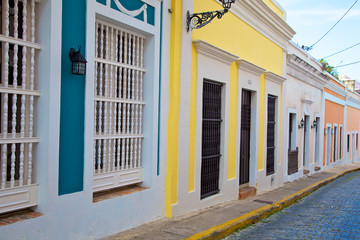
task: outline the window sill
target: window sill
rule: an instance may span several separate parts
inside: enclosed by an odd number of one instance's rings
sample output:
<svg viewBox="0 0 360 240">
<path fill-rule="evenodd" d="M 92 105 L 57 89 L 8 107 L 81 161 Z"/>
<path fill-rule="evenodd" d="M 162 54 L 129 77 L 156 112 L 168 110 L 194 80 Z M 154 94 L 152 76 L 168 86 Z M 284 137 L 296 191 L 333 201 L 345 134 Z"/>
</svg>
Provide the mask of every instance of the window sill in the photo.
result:
<svg viewBox="0 0 360 240">
<path fill-rule="evenodd" d="M 114 189 L 97 192 L 93 194 L 93 203 L 99 202 L 105 200 L 114 198 L 122 196 L 127 195 L 138 192 L 148 189 L 148 188 L 143 187 L 136 185 L 130 185 L 132 186 L 128 186 Z"/>
<path fill-rule="evenodd" d="M 24 209 L 26 210 L 21 210 L 19 211 L 2 214 L 0 216 L 0 226 L 4 226 L 9 225 L 13 223 L 17 222 L 34 218 L 39 217 L 43 215 L 42 213 L 36 212 L 30 209 Z"/>
</svg>

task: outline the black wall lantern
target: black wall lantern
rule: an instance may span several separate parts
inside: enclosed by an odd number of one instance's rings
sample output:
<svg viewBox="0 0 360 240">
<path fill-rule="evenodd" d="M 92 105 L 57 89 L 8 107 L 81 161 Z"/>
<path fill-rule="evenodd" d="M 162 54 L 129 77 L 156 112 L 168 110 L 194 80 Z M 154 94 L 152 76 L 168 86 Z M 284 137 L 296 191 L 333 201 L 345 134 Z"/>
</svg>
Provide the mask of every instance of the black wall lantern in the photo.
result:
<svg viewBox="0 0 360 240">
<path fill-rule="evenodd" d="M 316 128 L 317 124 L 317 122 L 315 118 L 312 124 L 311 128 Z"/>
<path fill-rule="evenodd" d="M 298 126 L 299 129 L 302 129 L 304 126 L 304 119 L 301 119 L 300 124 Z"/>
<path fill-rule="evenodd" d="M 77 51 L 73 48 L 70 49 L 70 51 L 69 55 L 72 62 L 72 74 L 79 75 L 85 75 L 86 73 L 86 64 L 87 62 L 85 58 L 81 55 L 80 50 L 81 49 L 79 45 L 78 51 Z"/>
<path fill-rule="evenodd" d="M 187 31 L 191 29 L 198 29 L 208 24 L 209 23 L 216 17 L 220 20 L 224 14 L 228 12 L 228 11 L 231 7 L 231 4 L 235 3 L 235 0 L 220 0 L 223 6 L 224 10 L 220 10 L 209 12 L 196 13 L 190 14 L 188 10 L 187 15 Z"/>
</svg>

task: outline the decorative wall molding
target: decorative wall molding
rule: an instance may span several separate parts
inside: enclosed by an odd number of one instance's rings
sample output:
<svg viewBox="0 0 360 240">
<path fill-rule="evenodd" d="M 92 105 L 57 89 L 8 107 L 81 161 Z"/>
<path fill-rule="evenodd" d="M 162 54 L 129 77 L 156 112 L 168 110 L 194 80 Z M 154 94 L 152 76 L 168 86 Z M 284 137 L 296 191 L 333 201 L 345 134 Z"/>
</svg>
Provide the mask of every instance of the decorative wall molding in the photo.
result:
<svg viewBox="0 0 360 240">
<path fill-rule="evenodd" d="M 262 68 L 254 64 L 243 59 L 236 60 L 238 67 L 239 70 L 243 70 L 255 75 L 259 77 L 259 76 L 265 72 L 265 69 Z"/>
<path fill-rule="evenodd" d="M 314 67 L 305 60 L 304 60 L 295 54 L 288 54 L 287 57 L 287 74 L 288 74 L 310 85 L 322 90 L 323 89 L 325 84 L 329 81 L 327 75 L 321 72 Z"/>
<path fill-rule="evenodd" d="M 360 109 L 360 100 L 355 98 L 351 96 L 347 96 L 346 100 L 346 104 L 350 106 L 355 108 Z"/>
<path fill-rule="evenodd" d="M 228 65 L 230 65 L 239 58 L 239 57 L 221 49 L 205 41 L 201 40 L 193 40 L 193 43 L 195 47 L 197 52 L 207 56 L 211 58 L 216 59 Z"/>
<path fill-rule="evenodd" d="M 343 100 L 336 97 L 335 96 L 328 93 L 324 92 L 324 95 L 325 99 L 338 104 L 344 106 L 345 106 L 346 102 Z"/>
<path fill-rule="evenodd" d="M 285 78 L 274 73 L 269 71 L 265 71 L 265 76 L 266 80 L 268 80 L 281 85 L 285 80 L 286 82 L 286 78 Z"/>
<path fill-rule="evenodd" d="M 344 97 L 348 96 L 347 95 L 347 91 L 346 90 L 341 88 L 330 82 L 327 82 L 325 85 L 326 88 Z"/>
<path fill-rule="evenodd" d="M 240 18 L 249 25 L 279 46 L 285 50 L 287 49 L 287 45 L 289 40 L 294 36 L 295 32 L 283 19 L 274 12 L 261 0 L 237 0 L 230 10 L 233 13 Z"/>
<path fill-rule="evenodd" d="M 16 187 L 8 189 L 2 189 L 0 192 L 0 213 L 2 213 L 14 211 L 25 208 L 36 206 L 38 203 L 38 185 L 36 184 L 32 184 L 26 186 Z"/>
<path fill-rule="evenodd" d="M 116 5 L 119 9 L 120 11 L 130 16 L 135 17 L 141 14 L 142 12 L 144 15 L 144 22 L 147 23 L 147 4 L 145 4 L 140 8 L 137 10 L 130 11 L 125 8 L 119 1 L 120 0 L 113 0 Z M 107 6 L 110 6 L 110 1 L 107 1 Z"/>
<path fill-rule="evenodd" d="M 313 103 L 314 103 L 314 101 L 307 98 L 302 98 L 301 101 L 302 103 L 310 105 Z"/>
<path fill-rule="evenodd" d="M 145 23 L 155 26 L 155 16 L 156 14 L 155 9 L 159 7 L 159 3 L 163 0 L 95 0 L 99 5 L 103 6 L 107 9 L 111 9 L 111 11 L 115 11 L 121 13 Z M 107 12 L 106 16 L 109 17 L 114 13 L 108 14 Z"/>
</svg>

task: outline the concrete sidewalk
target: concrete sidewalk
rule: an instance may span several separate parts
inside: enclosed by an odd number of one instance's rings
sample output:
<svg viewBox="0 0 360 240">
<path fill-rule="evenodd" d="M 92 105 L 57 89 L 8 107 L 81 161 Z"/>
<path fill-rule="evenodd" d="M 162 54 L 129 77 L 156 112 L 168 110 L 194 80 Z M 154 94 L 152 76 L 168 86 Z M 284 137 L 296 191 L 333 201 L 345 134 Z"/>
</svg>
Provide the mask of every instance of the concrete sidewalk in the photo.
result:
<svg viewBox="0 0 360 240">
<path fill-rule="evenodd" d="M 141 239 L 145 240 L 154 239 L 158 240 L 163 239 L 169 240 L 190 239 L 219 239 L 226 235 L 251 223 L 255 223 L 271 214 L 280 210 L 284 207 L 292 204 L 297 200 L 309 194 L 324 185 L 347 173 L 360 170 L 360 163 L 344 165 L 326 170 L 308 177 L 303 178 L 291 183 L 287 183 L 282 187 L 250 198 L 245 200 L 236 200 L 212 207 L 183 217 L 172 219 L 164 219 L 142 225 L 136 228 L 129 230 L 104 238 L 109 240 L 122 239 Z"/>
</svg>

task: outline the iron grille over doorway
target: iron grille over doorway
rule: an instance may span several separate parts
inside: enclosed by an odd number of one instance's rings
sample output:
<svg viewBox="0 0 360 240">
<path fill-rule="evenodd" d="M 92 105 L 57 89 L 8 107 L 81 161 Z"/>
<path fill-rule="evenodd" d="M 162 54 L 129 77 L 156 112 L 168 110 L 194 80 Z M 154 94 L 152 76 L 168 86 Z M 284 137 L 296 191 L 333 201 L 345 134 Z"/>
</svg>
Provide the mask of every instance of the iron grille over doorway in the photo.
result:
<svg viewBox="0 0 360 240">
<path fill-rule="evenodd" d="M 241 185 L 249 182 L 249 176 L 250 154 L 250 144 L 251 122 L 251 91 L 243 90 L 242 91 L 241 114 L 241 118 L 240 151 L 240 162 L 239 167 L 240 165 L 239 184 Z"/>
<path fill-rule="evenodd" d="M 203 110 L 202 133 L 202 153 L 201 176 L 201 199 L 217 193 L 219 192 L 219 168 L 221 153 L 220 154 L 221 134 L 221 93 L 222 85 L 220 84 L 208 81 L 204 81 L 203 88 Z"/>
<path fill-rule="evenodd" d="M 276 97 L 269 94 L 268 99 L 268 112 L 267 133 L 267 155 L 266 174 L 268 175 L 273 174 L 275 171 L 274 164 L 275 166 L 275 107 Z"/>
</svg>

